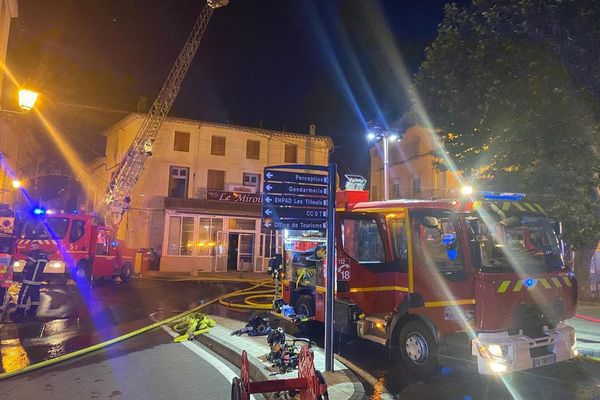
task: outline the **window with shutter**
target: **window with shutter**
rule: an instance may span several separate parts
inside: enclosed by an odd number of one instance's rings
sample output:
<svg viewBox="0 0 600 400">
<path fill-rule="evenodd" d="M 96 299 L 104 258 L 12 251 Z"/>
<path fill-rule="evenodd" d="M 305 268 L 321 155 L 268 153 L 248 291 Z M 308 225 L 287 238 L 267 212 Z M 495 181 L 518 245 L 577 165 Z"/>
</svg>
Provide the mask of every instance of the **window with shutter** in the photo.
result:
<svg viewBox="0 0 600 400">
<path fill-rule="evenodd" d="M 285 147 L 284 162 L 289 163 L 296 163 L 297 161 L 297 145 L 293 144 L 285 144 Z"/>
<path fill-rule="evenodd" d="M 260 158 L 260 141 L 254 140 L 247 140 L 246 153 L 246 158 L 248 159 L 252 159 L 259 160 Z"/>
<path fill-rule="evenodd" d="M 213 134 L 211 141 L 211 154 L 213 155 L 217 155 L 224 156 L 225 152 L 226 138 L 222 136 L 214 136 Z"/>
<path fill-rule="evenodd" d="M 225 171 L 219 170 L 210 170 L 209 168 L 207 178 L 207 190 L 216 190 L 220 191 L 224 190 L 225 184 Z"/>
<path fill-rule="evenodd" d="M 189 152 L 190 138 L 190 133 L 188 132 L 183 132 L 177 131 L 175 132 L 174 141 L 174 150 L 177 151 L 185 152 Z"/>
</svg>

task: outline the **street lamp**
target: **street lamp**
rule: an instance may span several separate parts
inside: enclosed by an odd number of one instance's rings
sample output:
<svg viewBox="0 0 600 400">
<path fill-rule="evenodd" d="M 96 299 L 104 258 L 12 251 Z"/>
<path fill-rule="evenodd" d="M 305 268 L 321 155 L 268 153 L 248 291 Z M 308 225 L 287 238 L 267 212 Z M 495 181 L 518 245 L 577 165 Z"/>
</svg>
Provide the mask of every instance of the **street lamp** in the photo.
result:
<svg viewBox="0 0 600 400">
<path fill-rule="evenodd" d="M 31 110 L 34 106 L 40 93 L 35 92 L 25 89 L 21 89 L 18 93 L 19 107 L 25 112 Z"/>
<path fill-rule="evenodd" d="M 368 132 L 367 137 L 368 140 L 371 141 L 381 138 L 383 142 L 383 151 L 384 165 L 383 169 L 384 173 L 384 199 L 385 201 L 389 200 L 389 143 L 392 143 L 399 139 L 398 135 L 392 132 L 383 130 L 378 127 L 374 127 Z"/>
<path fill-rule="evenodd" d="M 461 194 L 464 196 L 469 196 L 473 194 L 473 187 L 468 185 L 466 185 L 461 187 Z"/>
<path fill-rule="evenodd" d="M 22 182 L 20 180 L 16 179 L 15 178 L 12 182 L 12 186 L 14 189 L 18 189 L 22 186 Z"/>
</svg>

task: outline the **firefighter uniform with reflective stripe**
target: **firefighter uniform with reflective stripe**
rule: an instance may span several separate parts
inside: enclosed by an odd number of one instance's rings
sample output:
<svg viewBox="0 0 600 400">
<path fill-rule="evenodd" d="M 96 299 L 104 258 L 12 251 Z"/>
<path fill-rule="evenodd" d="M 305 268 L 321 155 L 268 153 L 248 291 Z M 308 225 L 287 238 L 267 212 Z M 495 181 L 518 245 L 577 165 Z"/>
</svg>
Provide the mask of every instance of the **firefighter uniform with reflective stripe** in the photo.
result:
<svg viewBox="0 0 600 400">
<path fill-rule="evenodd" d="M 5 303 L 7 290 L 12 283 L 12 276 L 13 274 L 10 255 L 6 254 L 0 254 L 0 317 L 4 309 Z"/>
<path fill-rule="evenodd" d="M 23 279 L 18 298 L 17 310 L 13 315 L 20 317 L 24 317 L 26 313 L 31 316 L 35 316 L 39 305 L 40 297 L 40 289 L 43 279 L 43 272 L 48 260 L 46 253 L 37 248 L 29 252 L 26 263 L 23 270 Z"/>
</svg>

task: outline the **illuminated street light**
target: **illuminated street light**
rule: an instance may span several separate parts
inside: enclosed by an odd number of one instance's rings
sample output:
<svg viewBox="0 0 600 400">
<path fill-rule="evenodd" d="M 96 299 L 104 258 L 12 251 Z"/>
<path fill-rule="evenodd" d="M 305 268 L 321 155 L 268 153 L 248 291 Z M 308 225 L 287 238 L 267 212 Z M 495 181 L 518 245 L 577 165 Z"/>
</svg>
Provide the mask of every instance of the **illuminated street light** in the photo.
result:
<svg viewBox="0 0 600 400">
<path fill-rule="evenodd" d="M 473 194 L 473 187 L 466 185 L 461 187 L 461 193 L 463 196 L 467 196 Z"/>
<path fill-rule="evenodd" d="M 389 200 L 389 152 L 388 148 L 389 142 L 394 142 L 400 138 L 397 134 L 383 130 L 379 127 L 375 127 L 367 133 L 367 138 L 370 142 L 378 138 L 381 138 L 383 142 L 384 174 L 384 199 L 385 201 Z"/>
<path fill-rule="evenodd" d="M 14 189 L 18 189 L 22 186 L 22 182 L 20 180 L 14 179 L 12 182 L 12 186 Z"/>
<path fill-rule="evenodd" d="M 39 93 L 24 89 L 18 91 L 19 107 L 25 112 L 29 111 L 34 107 L 38 97 Z"/>
</svg>

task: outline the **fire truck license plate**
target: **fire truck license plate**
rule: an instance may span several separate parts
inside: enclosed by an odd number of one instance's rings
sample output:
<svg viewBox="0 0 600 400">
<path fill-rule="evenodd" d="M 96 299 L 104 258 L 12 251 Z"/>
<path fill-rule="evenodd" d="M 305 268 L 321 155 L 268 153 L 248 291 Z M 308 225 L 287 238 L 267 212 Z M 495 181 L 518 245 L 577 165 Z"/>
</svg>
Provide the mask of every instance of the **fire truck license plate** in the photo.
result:
<svg viewBox="0 0 600 400">
<path fill-rule="evenodd" d="M 556 361 L 556 355 L 554 354 L 551 354 L 547 355 L 533 358 L 533 368 L 535 368 L 555 363 Z"/>
</svg>

